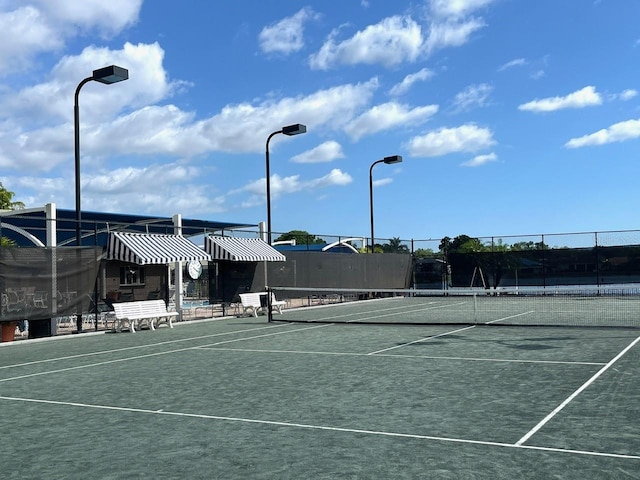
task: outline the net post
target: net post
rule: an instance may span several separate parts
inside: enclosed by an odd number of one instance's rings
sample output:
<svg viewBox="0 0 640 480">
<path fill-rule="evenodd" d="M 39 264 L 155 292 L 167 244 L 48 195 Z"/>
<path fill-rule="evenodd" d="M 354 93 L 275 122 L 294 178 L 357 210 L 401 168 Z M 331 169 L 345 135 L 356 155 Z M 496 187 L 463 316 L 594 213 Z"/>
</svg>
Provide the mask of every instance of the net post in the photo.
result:
<svg viewBox="0 0 640 480">
<path fill-rule="evenodd" d="M 269 286 L 265 286 L 267 305 L 267 319 L 268 323 L 272 323 L 273 321 L 272 299 L 273 297 L 272 290 Z"/>
</svg>

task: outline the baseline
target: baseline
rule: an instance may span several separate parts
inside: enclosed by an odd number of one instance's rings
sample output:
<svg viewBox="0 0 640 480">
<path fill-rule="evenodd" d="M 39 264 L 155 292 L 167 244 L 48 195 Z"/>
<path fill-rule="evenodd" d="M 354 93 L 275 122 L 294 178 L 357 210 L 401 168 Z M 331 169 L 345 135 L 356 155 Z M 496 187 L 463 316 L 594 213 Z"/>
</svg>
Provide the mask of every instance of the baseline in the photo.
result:
<svg viewBox="0 0 640 480">
<path fill-rule="evenodd" d="M 127 407 L 122 407 L 74 402 L 55 401 L 22 397 L 0 396 L 0 400 L 9 401 L 34 403 L 83 408 L 146 414 L 171 416 L 186 418 L 193 418 L 264 425 L 315 430 L 330 431 L 366 435 L 370 435 L 401 438 L 408 438 L 452 443 L 469 444 L 515 449 L 544 451 L 580 455 L 636 460 L 640 460 L 640 455 L 634 455 L 560 448 L 520 445 L 511 443 L 496 442 L 449 437 L 432 436 L 426 435 L 350 428 L 322 425 L 317 425 L 288 422 L 224 416 L 155 410 Z"/>
</svg>

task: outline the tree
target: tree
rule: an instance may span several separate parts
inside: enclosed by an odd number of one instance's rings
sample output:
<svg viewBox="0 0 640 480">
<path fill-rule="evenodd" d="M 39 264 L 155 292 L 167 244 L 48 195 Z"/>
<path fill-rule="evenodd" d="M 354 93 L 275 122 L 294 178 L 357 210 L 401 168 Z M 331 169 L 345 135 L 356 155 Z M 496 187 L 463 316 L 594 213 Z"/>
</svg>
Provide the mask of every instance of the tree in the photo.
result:
<svg viewBox="0 0 640 480">
<path fill-rule="evenodd" d="M 287 233 L 283 234 L 274 240 L 276 241 L 274 242 L 295 240 L 297 245 L 325 244 L 326 241 L 311 234 L 306 231 L 298 230 L 292 230 Z"/>
<path fill-rule="evenodd" d="M 384 253 L 401 253 L 406 254 L 410 253 L 409 249 L 406 245 L 402 244 L 402 242 L 399 237 L 394 237 L 389 240 L 389 243 L 382 245 L 382 249 Z"/>
<path fill-rule="evenodd" d="M 450 250 L 452 241 L 450 237 L 446 236 L 444 237 L 443 237 L 439 245 L 439 251 L 445 254 Z"/>
<path fill-rule="evenodd" d="M 441 241 L 439 247 L 441 252 L 446 253 L 466 253 L 487 251 L 488 247 L 483 244 L 482 241 L 477 238 L 462 234 L 455 237 L 453 240 L 449 237 L 444 237 Z"/>
<path fill-rule="evenodd" d="M 20 210 L 25 208 L 24 202 L 19 201 L 12 201 L 15 193 L 6 189 L 0 181 L 0 210 Z M 0 239 L 0 246 L 14 246 L 16 242 L 6 237 L 2 236 Z"/>
<path fill-rule="evenodd" d="M 546 250 L 550 248 L 543 242 L 537 242 L 529 241 L 527 242 L 517 242 L 512 245 L 511 248 L 512 251 L 518 251 L 539 250 Z"/>
<path fill-rule="evenodd" d="M 432 249 L 428 248 L 427 249 L 421 248 L 419 248 L 414 251 L 414 257 L 417 258 L 429 258 L 434 257 L 437 255 L 435 253 Z"/>
<path fill-rule="evenodd" d="M 20 201 L 12 201 L 15 193 L 6 189 L 0 181 L 0 210 L 20 210 L 25 208 L 25 204 Z"/>
</svg>

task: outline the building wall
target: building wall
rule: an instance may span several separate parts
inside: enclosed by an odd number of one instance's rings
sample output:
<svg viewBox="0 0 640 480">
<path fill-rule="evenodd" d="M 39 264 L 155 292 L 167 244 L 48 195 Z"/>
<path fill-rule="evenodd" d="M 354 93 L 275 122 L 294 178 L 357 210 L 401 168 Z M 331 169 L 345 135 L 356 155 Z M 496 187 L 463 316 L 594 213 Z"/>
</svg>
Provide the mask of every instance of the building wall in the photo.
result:
<svg viewBox="0 0 640 480">
<path fill-rule="evenodd" d="M 149 298 L 151 293 L 159 292 L 157 298 L 168 300 L 167 265 L 150 265 L 140 266 L 118 261 L 107 261 L 105 264 L 105 283 L 103 291 L 106 292 L 106 296 L 112 300 L 127 301 L 145 300 Z M 130 266 L 138 272 L 143 268 L 144 274 L 144 281 L 138 284 L 128 285 L 121 283 L 121 268 L 129 269 Z"/>
</svg>

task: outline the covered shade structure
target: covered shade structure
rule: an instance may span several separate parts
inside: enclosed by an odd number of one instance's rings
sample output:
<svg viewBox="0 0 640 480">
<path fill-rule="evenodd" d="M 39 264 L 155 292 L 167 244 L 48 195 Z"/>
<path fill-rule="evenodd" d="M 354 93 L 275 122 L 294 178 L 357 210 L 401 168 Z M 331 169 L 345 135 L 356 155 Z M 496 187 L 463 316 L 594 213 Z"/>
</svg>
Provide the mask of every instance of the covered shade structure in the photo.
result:
<svg viewBox="0 0 640 480">
<path fill-rule="evenodd" d="M 107 260 L 118 260 L 140 265 L 161 264 L 167 264 L 175 262 L 211 260 L 211 256 L 187 239 L 179 235 L 134 233 L 126 232 L 111 232 L 109 236 L 107 246 Z"/>
<path fill-rule="evenodd" d="M 209 235 L 205 237 L 205 252 L 211 255 L 211 259 L 215 261 L 220 260 L 239 262 L 285 261 L 287 257 L 260 239 L 254 239 L 218 236 Z"/>
</svg>

